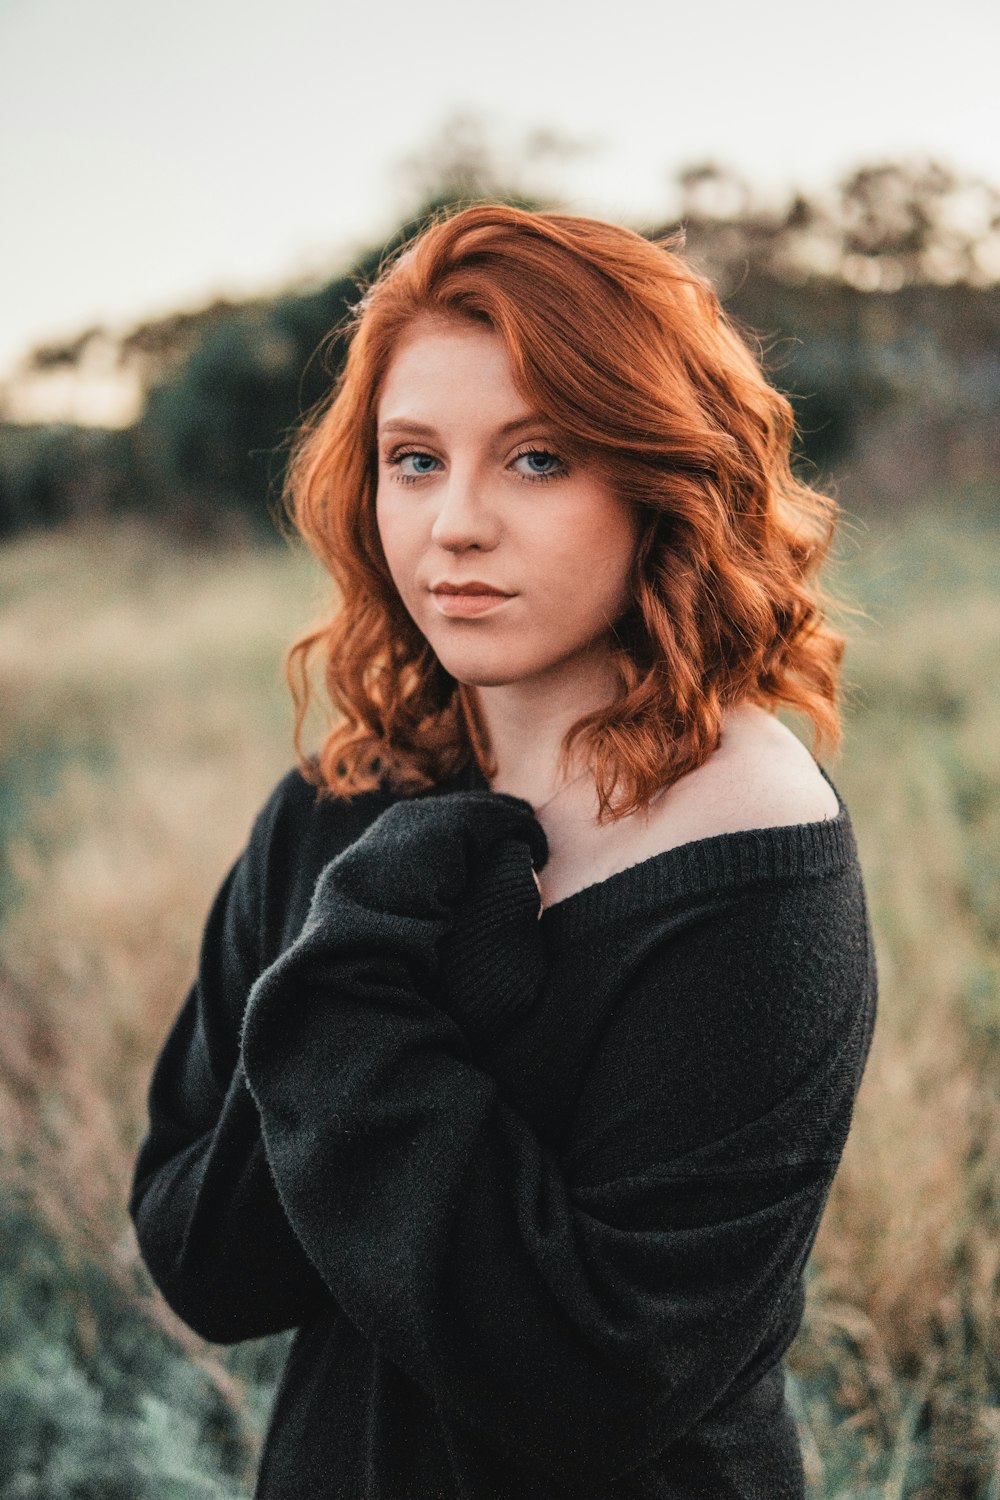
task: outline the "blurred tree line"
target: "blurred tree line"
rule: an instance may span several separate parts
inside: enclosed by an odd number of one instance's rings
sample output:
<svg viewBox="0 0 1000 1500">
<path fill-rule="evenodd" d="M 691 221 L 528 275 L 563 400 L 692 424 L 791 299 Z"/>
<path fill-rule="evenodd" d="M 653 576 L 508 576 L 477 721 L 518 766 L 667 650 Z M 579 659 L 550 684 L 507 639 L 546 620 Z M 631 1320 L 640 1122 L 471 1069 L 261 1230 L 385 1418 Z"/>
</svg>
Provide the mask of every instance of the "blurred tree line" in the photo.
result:
<svg viewBox="0 0 1000 1500">
<path fill-rule="evenodd" d="M 688 254 L 712 276 L 731 315 L 761 340 L 772 379 L 793 399 L 801 432 L 801 458 L 857 508 L 899 506 L 937 491 L 989 485 L 1000 466 L 1000 190 L 932 163 L 860 167 L 829 193 L 764 208 L 739 176 L 711 163 L 685 168 L 670 185 L 671 214 L 646 232 L 658 236 L 683 226 Z M 547 201 L 525 193 L 517 166 L 498 162 L 472 121 L 459 121 L 438 145 L 410 164 L 423 207 L 393 237 L 324 285 L 238 303 L 219 301 L 201 311 L 150 322 L 114 341 L 114 357 L 142 386 L 142 411 L 132 426 L 121 429 L 5 422 L 0 427 L 0 536 L 83 516 L 140 513 L 183 535 L 208 537 L 272 532 L 288 438 L 298 420 L 328 389 L 345 351 L 336 330 L 385 255 L 441 207 L 485 197 L 538 205 Z M 26 364 L 29 376 L 80 368 L 108 332 L 96 327 L 65 344 L 35 350 Z M 531 142 L 529 155 L 556 158 L 574 148 L 542 134 Z"/>
</svg>

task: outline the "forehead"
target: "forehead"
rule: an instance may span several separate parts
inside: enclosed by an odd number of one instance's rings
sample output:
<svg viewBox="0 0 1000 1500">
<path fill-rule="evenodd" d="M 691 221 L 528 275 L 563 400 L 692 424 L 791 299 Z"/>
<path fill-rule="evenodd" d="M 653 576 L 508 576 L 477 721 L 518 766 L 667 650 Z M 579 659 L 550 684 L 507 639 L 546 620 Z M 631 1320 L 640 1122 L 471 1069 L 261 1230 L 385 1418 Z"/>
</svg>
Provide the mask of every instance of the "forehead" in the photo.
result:
<svg viewBox="0 0 1000 1500">
<path fill-rule="evenodd" d="M 518 389 L 503 340 L 487 324 L 427 317 L 416 320 L 407 329 L 393 352 L 382 384 L 378 404 L 379 425 L 392 421 L 427 421 L 431 413 L 453 410 L 470 417 L 478 411 L 484 418 L 501 409 L 508 417 L 513 409 L 530 409 L 525 395 Z"/>
</svg>

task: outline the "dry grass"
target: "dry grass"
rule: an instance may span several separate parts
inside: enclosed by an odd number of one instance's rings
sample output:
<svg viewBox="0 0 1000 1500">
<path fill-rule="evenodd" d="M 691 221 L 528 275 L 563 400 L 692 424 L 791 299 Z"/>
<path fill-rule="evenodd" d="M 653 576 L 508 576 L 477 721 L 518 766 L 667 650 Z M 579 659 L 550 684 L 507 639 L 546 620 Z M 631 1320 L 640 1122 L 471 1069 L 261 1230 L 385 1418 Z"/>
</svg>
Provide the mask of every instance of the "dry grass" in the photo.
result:
<svg viewBox="0 0 1000 1500">
<path fill-rule="evenodd" d="M 191 977 L 204 911 L 226 867 L 240 850 L 254 812 L 289 761 L 290 716 L 280 666 L 283 648 L 318 607 L 318 580 L 303 557 L 287 552 L 202 556 L 165 547 L 138 529 L 110 533 L 44 536 L 0 552 L 0 833 L 5 835 L 0 891 L 4 911 L 0 968 L 0 1154 L 7 1176 L 24 1185 L 65 1244 L 97 1254 L 118 1278 L 131 1285 L 138 1256 L 124 1206 L 151 1063 Z M 157 1301 L 154 1315 L 200 1359 L 204 1353 Z M 210 1358 L 206 1366 L 224 1389 L 225 1370 Z"/>
<path fill-rule="evenodd" d="M 1000 917 L 1000 611 L 992 560 L 997 524 L 955 516 L 908 521 L 906 530 L 856 534 L 840 580 L 872 614 L 847 658 L 854 685 L 843 758 L 831 767 L 858 831 L 876 933 L 881 981 L 880 1023 L 851 1138 L 816 1248 L 808 1320 L 794 1355 L 807 1455 L 817 1496 L 999 1496 L 1000 1110 Z M 283 647 L 316 610 L 318 580 L 302 557 L 284 550 L 205 557 L 170 549 L 137 531 L 30 539 L 0 553 L 0 823 L 7 831 L 0 1014 L 0 1150 L 32 1171 L 36 1196 L 67 1238 L 80 1235 L 125 1269 L 135 1254 L 121 1208 L 150 1065 L 190 975 L 204 910 L 266 792 L 289 763 L 290 713 L 279 669 Z"/>
<path fill-rule="evenodd" d="M 996 523 L 964 527 L 929 515 L 898 538 L 887 532 L 864 538 L 849 576 L 874 617 L 848 658 L 856 688 L 844 758 L 836 773 L 857 830 L 876 935 L 880 980 L 880 1020 L 851 1135 L 816 1247 L 809 1317 L 796 1351 L 796 1368 L 814 1381 L 822 1371 L 850 1419 L 816 1445 L 832 1454 L 850 1435 L 878 1473 L 878 1456 L 891 1455 L 878 1495 L 989 1496 L 1000 1494 L 1000 1324 L 1000 980 L 1000 701 L 993 689 L 1000 666 L 1000 604 L 995 587 Z M 816 1414 L 821 1437 L 830 1420 L 828 1406 Z"/>
</svg>

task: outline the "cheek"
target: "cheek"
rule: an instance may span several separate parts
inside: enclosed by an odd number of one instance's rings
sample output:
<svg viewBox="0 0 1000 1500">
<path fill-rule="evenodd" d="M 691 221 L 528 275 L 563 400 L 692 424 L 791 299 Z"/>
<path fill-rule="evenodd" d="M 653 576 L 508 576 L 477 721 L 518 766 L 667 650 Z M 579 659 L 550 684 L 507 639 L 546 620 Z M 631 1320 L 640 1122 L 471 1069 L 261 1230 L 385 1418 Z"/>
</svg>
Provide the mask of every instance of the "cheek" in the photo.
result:
<svg viewBox="0 0 1000 1500">
<path fill-rule="evenodd" d="M 633 563 L 639 540 L 638 521 L 631 510 L 615 505 L 595 509 L 575 531 L 574 551 L 580 586 L 593 596 L 599 593 L 606 604 L 617 603 L 628 597 Z"/>
<path fill-rule="evenodd" d="M 404 520 L 391 504 L 376 496 L 376 522 L 384 556 L 394 581 L 402 593 L 406 585 L 410 548 L 407 528 Z"/>
</svg>

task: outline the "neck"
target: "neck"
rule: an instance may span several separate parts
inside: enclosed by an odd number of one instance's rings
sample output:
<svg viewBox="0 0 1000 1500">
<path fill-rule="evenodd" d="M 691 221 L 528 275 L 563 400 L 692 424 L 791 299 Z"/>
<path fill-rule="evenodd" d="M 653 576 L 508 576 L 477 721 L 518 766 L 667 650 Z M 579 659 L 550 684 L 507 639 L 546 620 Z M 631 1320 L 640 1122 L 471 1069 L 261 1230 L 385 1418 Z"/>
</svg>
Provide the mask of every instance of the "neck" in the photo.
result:
<svg viewBox="0 0 1000 1500">
<path fill-rule="evenodd" d="M 617 693 L 617 682 L 609 656 L 563 664 L 557 676 L 531 679 L 498 686 L 473 688 L 497 768 L 491 788 L 523 798 L 537 808 L 587 768 L 586 756 L 575 746 L 572 760 L 564 773 L 560 768 L 560 754 L 565 733 L 577 719 L 612 702 Z M 587 776 L 580 777 L 579 788 L 586 788 Z"/>
</svg>

